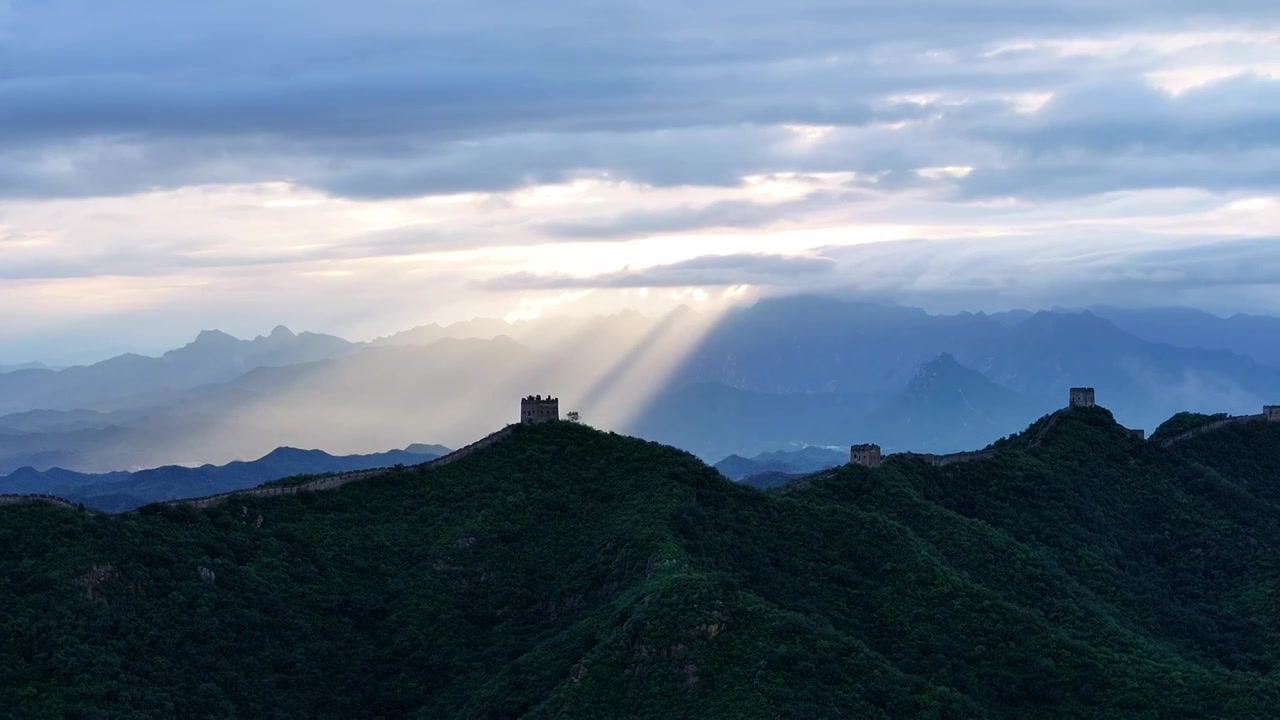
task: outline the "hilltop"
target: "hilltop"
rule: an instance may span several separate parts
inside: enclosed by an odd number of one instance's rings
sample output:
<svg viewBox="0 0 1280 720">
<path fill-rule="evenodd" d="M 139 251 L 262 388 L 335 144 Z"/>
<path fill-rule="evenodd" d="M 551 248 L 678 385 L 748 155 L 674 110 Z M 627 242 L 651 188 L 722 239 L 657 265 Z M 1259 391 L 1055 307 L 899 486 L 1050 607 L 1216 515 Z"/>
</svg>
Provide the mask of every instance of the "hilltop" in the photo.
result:
<svg viewBox="0 0 1280 720">
<path fill-rule="evenodd" d="M 515 427 L 509 438 L 443 468 L 401 470 L 331 492 L 235 500 L 211 509 L 154 506 L 120 517 L 47 506 L 0 507 L 0 695 L 0 704 L 29 717 L 59 717 L 94 708 L 98 717 L 508 717 L 889 718 L 1268 717 L 1280 699 L 1280 619 L 1274 612 L 1280 591 L 1280 423 L 1233 424 L 1168 449 L 1135 438 L 1102 407 L 1060 412 L 995 445 L 990 459 L 939 468 L 915 458 L 891 455 L 878 469 L 844 465 L 766 492 L 731 483 L 688 453 L 567 423 Z"/>
</svg>

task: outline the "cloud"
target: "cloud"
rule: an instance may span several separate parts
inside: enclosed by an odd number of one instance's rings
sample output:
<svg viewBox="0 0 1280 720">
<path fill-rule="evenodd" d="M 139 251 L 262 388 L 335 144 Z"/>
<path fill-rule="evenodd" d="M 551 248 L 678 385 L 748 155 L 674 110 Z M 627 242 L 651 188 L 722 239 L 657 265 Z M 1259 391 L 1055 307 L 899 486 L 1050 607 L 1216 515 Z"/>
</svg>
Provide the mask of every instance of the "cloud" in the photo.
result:
<svg viewBox="0 0 1280 720">
<path fill-rule="evenodd" d="M 929 7 L 927 24 L 912 3 L 801 1 L 782 7 L 759 0 L 693 8 L 669 1 L 616 3 L 607 14 L 567 0 L 546 5 L 535 20 L 495 2 L 371 3 L 356 10 L 331 1 L 230 2 L 158 9 L 152 3 L 120 2 L 109 12 L 82 0 L 13 5 L 0 85 L 0 194 L 38 197 L 113 194 L 212 182 L 294 181 L 344 197 L 408 197 L 434 192 L 497 191 L 593 174 L 659 185 L 734 185 L 743 174 L 788 170 L 906 173 L 913 146 L 946 144 L 959 154 L 1014 94 L 1057 90 L 1101 73 L 1133 83 L 1169 52 L 1197 53 L 1250 40 L 1245 30 L 1164 47 L 1139 33 L 1167 31 L 1170 17 L 1208 27 L 1266 24 L 1280 16 L 1271 2 L 1133 2 L 1117 8 L 1088 0 L 1051 0 L 1030 11 L 1011 0 L 977 0 Z M 863 128 L 901 122 L 924 123 L 881 144 L 879 157 L 857 137 L 807 154 L 794 149 L 782 125 Z M 1122 112 L 1100 109 L 1093 138 L 1120 137 L 1129 127 Z M 1090 101 L 1133 100 L 1121 90 L 1069 97 Z M 1109 54 L 1072 40 L 1081 37 L 1125 50 Z M 1224 96 L 1242 98 L 1251 89 L 1233 86 Z M 1060 126 L 1045 126 L 1040 134 L 1060 137 Z M 1250 132 L 1265 132 L 1259 115 Z"/>
<path fill-rule="evenodd" d="M 543 224 L 538 229 L 551 237 L 575 240 L 621 239 L 654 235 L 678 233 L 715 228 L 744 229 L 762 228 L 790 220 L 804 219 L 823 209 L 856 203 L 865 196 L 860 192 L 820 190 L 806 193 L 798 200 L 769 203 L 745 200 L 722 200 L 702 205 L 670 207 L 630 211 L 613 216 L 597 217 L 583 220 L 557 221 Z"/>
<path fill-rule="evenodd" d="M 111 286 L 132 317 L 156 318 L 173 292 L 191 300 L 186 317 L 256 318 L 264 298 L 302 298 L 282 321 L 305 328 L 308 320 L 354 313 L 342 295 L 371 298 L 361 313 L 435 313 L 441 285 L 456 291 L 450 301 L 510 313 L 524 295 L 594 288 L 753 286 L 758 291 L 829 288 L 953 299 L 953 305 L 1039 303 L 1044 297 L 1096 292 L 1136 298 L 1173 296 L 1258 311 L 1277 307 L 1265 268 L 1274 259 L 1265 241 L 1280 220 L 1272 201 L 1280 174 L 1280 5 L 1270 0 L 1090 0 L 918 2 L 823 0 L 719 2 L 555 0 L 530 14 L 504 0 L 341 3 L 332 0 L 184 3 L 0 0 L 0 298 L 21 297 L 32 328 L 84 306 L 74 328 L 109 327 L 84 300 L 83 287 Z M 817 246 L 905 236 L 920 242 L 823 249 Z M 114 327 L 138 326 L 122 309 Z"/>
<path fill-rule="evenodd" d="M 836 264 L 829 258 L 752 254 L 703 256 L 682 262 L 635 270 L 628 268 L 617 272 L 587 277 L 576 277 L 560 274 L 515 273 L 480 282 L 478 287 L 490 291 L 513 291 L 618 288 L 659 288 L 716 287 L 758 284 L 786 285 L 830 275 Z"/>
<path fill-rule="evenodd" d="M 1269 302 L 1256 294 L 1256 289 L 1280 286 L 1280 237 L 1231 238 L 1208 236 L 1158 237 L 1106 232 L 1087 239 L 1054 237 L 975 240 L 922 239 L 819 249 L 814 252 L 839 264 L 828 290 L 918 304 L 934 310 L 1003 310 L 1011 308 L 1047 308 L 1056 305 L 1078 306 L 1084 302 L 1147 306 L 1193 305 L 1231 313 L 1243 303 L 1260 303 L 1270 312 L 1280 311 L 1280 299 L 1271 290 Z"/>
<path fill-rule="evenodd" d="M 968 196 L 1011 195 L 1031 197 L 1076 196 L 1130 189 L 1188 187 L 1218 190 L 1251 189 L 1268 190 L 1280 186 L 1280 174 L 1273 172 L 1280 154 L 1280 81 L 1254 74 L 1214 80 L 1173 96 L 1138 78 L 1099 80 L 1060 91 L 1037 112 L 997 114 L 973 120 L 973 138 L 1002 149 L 1004 163 L 980 165 L 959 183 Z"/>
</svg>

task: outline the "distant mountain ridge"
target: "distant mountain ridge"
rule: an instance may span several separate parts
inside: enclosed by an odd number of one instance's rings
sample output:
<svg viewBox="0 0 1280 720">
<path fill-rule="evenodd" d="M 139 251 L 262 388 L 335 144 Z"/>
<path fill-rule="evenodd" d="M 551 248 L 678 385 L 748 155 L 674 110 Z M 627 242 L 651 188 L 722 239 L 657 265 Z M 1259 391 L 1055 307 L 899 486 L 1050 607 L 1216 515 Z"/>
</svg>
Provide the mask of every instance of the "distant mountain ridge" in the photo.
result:
<svg viewBox="0 0 1280 720">
<path fill-rule="evenodd" d="M 1090 306 L 1088 310 L 1132 334 L 1147 341 L 1177 346 L 1227 350 L 1250 357 L 1263 364 L 1280 368 L 1280 318 L 1255 315 L 1235 314 L 1225 318 L 1199 310 L 1188 308 L 1160 308 L 1130 309 L 1108 306 Z"/>
<path fill-rule="evenodd" d="M 754 476 L 770 473 L 785 475 L 801 475 L 815 472 L 847 463 L 850 455 L 847 450 L 813 446 L 795 450 L 785 450 L 762 453 L 751 458 L 731 455 L 716 463 L 713 467 L 730 480 L 741 481 L 747 480 Z"/>
<path fill-rule="evenodd" d="M 822 296 L 800 295 L 768 299 L 719 315 L 685 309 L 654 318 L 632 311 L 593 317 L 552 317 L 514 323 L 481 319 L 446 326 L 428 325 L 365 344 L 279 330 L 250 342 L 209 330 L 190 345 L 153 359 L 127 355 L 90 367 L 0 374 L 0 474 L 24 465 L 101 471 L 257 456 L 276 446 L 324 447 L 346 455 L 403 445 L 421 435 L 456 445 L 507 420 L 511 397 L 551 390 L 596 425 L 683 447 L 710 461 L 808 445 L 842 446 L 861 441 L 880 442 L 886 449 L 944 453 L 984 444 L 1061 405 L 1063 388 L 1089 384 L 1128 427 L 1150 429 L 1176 411 L 1253 413 L 1259 404 L 1280 400 L 1280 369 L 1229 349 L 1186 347 L 1208 336 L 1173 336 L 1167 345 L 1140 337 L 1093 311 L 930 314 L 920 309 Z M 941 357 L 953 362 L 928 370 Z"/>
<path fill-rule="evenodd" d="M 16 364 L 0 364 L 0 374 L 22 370 L 51 370 L 53 369 L 40 362 L 27 362 Z"/>
<path fill-rule="evenodd" d="M 256 368 L 285 366 L 340 357 L 356 352 L 361 346 L 334 336 L 311 333 L 296 334 L 281 325 L 269 335 L 243 341 L 220 331 L 203 331 L 190 344 L 155 357 L 127 354 L 87 366 L 76 366 L 59 370 L 29 369 L 0 373 L 0 415 L 30 410 L 71 410 L 90 409 L 109 410 L 159 403 L 184 390 L 207 384 L 228 381 Z"/>
<path fill-rule="evenodd" d="M 354 471 L 405 464 L 418 464 L 448 453 L 450 448 L 437 445 L 415 444 L 406 449 L 373 454 L 336 456 L 321 451 L 281 447 L 256 460 L 235 462 L 220 466 L 206 465 L 200 467 L 168 466 L 133 472 L 86 474 L 55 468 L 45 471 L 23 468 L 0 478 L 0 494 L 41 494 L 56 495 L 97 509 L 115 512 L 129 510 L 151 502 L 209 495 L 256 486 L 266 482 L 296 475 Z"/>
<path fill-rule="evenodd" d="M 1044 407 L 1003 386 L 993 382 L 976 370 L 961 365 L 952 354 L 944 353 L 922 365 L 905 388 L 880 405 L 867 420 L 868 441 L 878 442 L 893 450 L 911 450 L 921 452 L 949 452 L 968 447 L 980 446 L 1025 425 L 1044 411 Z"/>
<path fill-rule="evenodd" d="M 766 300 L 731 312 L 693 349 L 672 376 L 674 384 L 716 383 L 757 394 L 790 395 L 823 393 L 887 395 L 910 384 L 918 368 L 943 353 L 1040 407 L 1057 402 L 1062 386 L 1093 385 L 1131 426 L 1153 426 L 1181 409 L 1246 411 L 1280 396 L 1280 370 L 1229 350 L 1183 347 L 1142 340 L 1094 313 L 1036 312 L 1020 318 L 999 318 L 982 314 L 930 315 L 921 310 L 820 296 L 796 296 Z"/>
<path fill-rule="evenodd" d="M 172 401 L 145 408 L 102 413 L 78 411 L 27 413 L 0 418 L 0 475 L 28 464 L 42 470 L 57 466 L 84 472 L 99 472 L 174 464 L 225 463 L 237 458 L 261 456 L 277 446 L 321 447 L 340 455 L 373 452 L 389 446 L 402 447 L 424 435 L 451 445 L 485 433 L 504 420 L 489 409 L 510 406 L 511 417 L 519 410 L 512 405 L 543 372 L 537 353 L 510 340 L 447 339 L 425 347 L 414 346 L 369 348 L 340 359 L 254 369 L 229 382 L 206 385 L 174 393 Z"/>
<path fill-rule="evenodd" d="M 668 390 L 633 427 L 638 434 L 687 448 L 703 457 L 722 457 L 716 468 L 735 481 L 763 472 L 793 473 L 819 470 L 833 455 L 826 447 L 843 447 L 860 442 L 876 442 L 888 452 L 906 451 L 944 453 L 982 446 L 1025 425 L 1037 417 L 1062 405 L 1061 391 L 1054 400 L 1032 400 L 993 382 L 976 370 L 962 366 L 950 353 L 943 353 L 918 367 L 905 387 L 877 395 L 843 395 L 835 393 L 777 394 L 749 392 L 720 385 L 700 384 Z M 741 456 L 752 448 L 769 447 L 750 459 Z M 798 452 L 787 449 L 797 443 L 814 446 Z"/>
</svg>

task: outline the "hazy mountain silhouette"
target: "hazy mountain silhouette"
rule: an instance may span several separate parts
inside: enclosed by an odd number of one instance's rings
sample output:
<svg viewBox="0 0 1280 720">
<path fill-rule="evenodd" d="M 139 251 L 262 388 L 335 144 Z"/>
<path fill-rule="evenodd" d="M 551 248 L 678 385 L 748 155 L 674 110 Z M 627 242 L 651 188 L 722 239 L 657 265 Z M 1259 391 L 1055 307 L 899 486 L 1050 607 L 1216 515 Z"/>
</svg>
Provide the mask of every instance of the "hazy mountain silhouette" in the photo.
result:
<svg viewBox="0 0 1280 720">
<path fill-rule="evenodd" d="M 1046 411 L 1046 405 L 1031 401 L 1019 394 L 988 379 L 980 372 L 963 366 L 948 352 L 920 367 L 907 386 L 871 412 L 865 422 L 868 434 L 862 441 L 879 443 L 887 451 L 952 452 L 965 447 L 980 447 L 995 439 L 1025 426 Z"/>
<path fill-rule="evenodd" d="M 942 453 L 982 445 L 1065 403 L 1068 386 L 1091 385 L 1126 426 L 1150 429 L 1177 411 L 1250 413 L 1280 398 L 1280 370 L 1227 350 L 1186 348 L 1143 340 L 1094 313 L 1030 312 L 936 316 L 917 309 L 817 296 L 768 299 L 717 318 L 684 309 L 654 318 L 631 311 L 597 317 L 551 318 L 512 324 L 479 320 L 430 331 L 452 333 L 510 331 L 493 339 L 445 338 L 423 346 L 410 341 L 430 333 L 369 345 L 281 330 L 253 341 L 240 341 L 220 333 L 203 333 L 194 344 L 157 358 L 126 356 L 84 369 L 0 375 L 1 406 L 23 411 L 0 418 L 0 473 L 25 465 L 99 472 L 169 464 L 221 463 L 262 454 L 277 446 L 319 447 L 336 454 L 366 453 L 428 437 L 447 444 L 463 444 L 512 420 L 515 398 L 530 393 L 558 394 L 564 411 L 581 410 L 586 422 L 685 448 L 710 461 L 808 445 L 841 446 L 868 440 L 888 448 Z M 163 380 L 176 374 L 186 383 L 251 367 L 236 377 L 191 387 Z M 52 407 L 33 413 L 30 403 L 61 392 Z M 335 352 L 338 357 L 273 365 Z"/>
<path fill-rule="evenodd" d="M 173 398 L 178 392 L 205 384 L 228 381 L 258 367 L 275 367 L 345 356 L 358 350 L 360 346 L 337 337 L 312 333 L 295 334 L 283 327 L 278 327 L 269 335 L 243 341 L 216 330 L 202 331 L 192 343 L 157 357 L 126 354 L 88 366 L 77 366 L 60 370 L 28 369 L 0 374 L 0 414 L 32 410 L 113 409 L 157 404 Z"/>
<path fill-rule="evenodd" d="M 766 471 L 790 473 L 817 470 L 835 455 L 847 456 L 847 450 L 834 453 L 824 447 L 844 447 L 857 442 L 876 442 L 889 451 L 951 452 L 984 445 L 1025 425 L 1063 402 L 1038 403 L 988 380 L 981 373 L 961 366 L 952 355 L 944 354 L 918 367 L 906 387 L 886 394 L 846 395 L 834 393 L 760 393 L 714 384 L 698 384 L 669 390 L 642 415 L 630 429 L 637 434 L 684 447 L 704 458 L 724 458 L 716 467 L 733 480 Z M 791 448 L 806 445 L 816 446 L 797 451 Z"/>
<path fill-rule="evenodd" d="M 507 338 L 494 340 L 444 340 L 429 346 L 367 348 L 344 358 L 278 367 L 259 367 L 229 382 L 202 386 L 177 393 L 169 403 L 143 409 L 100 414 L 80 412 L 19 414 L 16 421 L 0 417 L 0 474 L 28 465 L 41 471 L 58 465 L 86 473 L 165 465 L 222 464 L 244 457 L 259 457 L 277 446 L 318 447 L 338 455 L 373 452 L 388 446 L 405 446 L 424 436 L 458 446 L 516 419 L 516 398 L 538 385 L 534 380 L 546 374 L 537 354 Z"/>
<path fill-rule="evenodd" d="M 1238 354 L 1248 356 L 1265 365 L 1280 367 L 1280 318 L 1265 316 L 1238 314 L 1223 318 L 1203 311 L 1189 308 L 1159 308 L 1129 309 L 1107 306 L 1093 306 L 1090 311 L 1143 340 L 1182 347 L 1229 350 Z"/>
<path fill-rule="evenodd" d="M 199 467 L 168 466 L 134 472 L 115 472 L 103 474 L 86 474 L 55 468 L 42 472 L 26 467 L 0 478 L 0 493 L 33 494 L 53 494 L 99 509 L 110 511 L 124 511 L 155 501 L 210 495 L 259 485 L 265 482 L 295 475 L 350 471 L 421 463 L 449 452 L 448 448 L 436 445 L 415 444 L 406 449 L 366 455 L 334 456 L 321 451 L 281 447 L 254 461 L 233 462 L 222 466 L 206 465 Z"/>
<path fill-rule="evenodd" d="M 22 370 L 46 370 L 53 369 L 40 362 L 25 362 L 27 363 L 9 364 L 0 364 L 0 373 L 12 372 Z"/>
<path fill-rule="evenodd" d="M 716 383 L 750 392 L 781 394 L 845 393 L 885 398 L 911 381 L 918 367 L 944 353 L 1039 407 L 1055 407 L 1068 385 L 1093 385 L 1128 425 L 1150 427 L 1182 408 L 1211 411 L 1256 412 L 1256 406 L 1280 396 L 1280 371 L 1226 350 L 1181 347 L 1142 340 L 1093 313 L 1042 312 L 998 318 L 981 314 L 933 316 L 916 309 L 815 296 L 769 299 L 730 313 L 697 345 L 673 377 L 676 384 Z"/>
<path fill-rule="evenodd" d="M 725 458 L 713 466 L 727 478 L 737 481 L 747 481 L 754 477 L 766 474 L 787 475 L 793 476 L 812 473 L 820 470 L 845 464 L 849 461 L 849 451 L 842 449 L 834 449 L 825 447 L 812 446 L 794 450 L 773 451 L 759 454 L 749 459 L 735 454 Z"/>
</svg>

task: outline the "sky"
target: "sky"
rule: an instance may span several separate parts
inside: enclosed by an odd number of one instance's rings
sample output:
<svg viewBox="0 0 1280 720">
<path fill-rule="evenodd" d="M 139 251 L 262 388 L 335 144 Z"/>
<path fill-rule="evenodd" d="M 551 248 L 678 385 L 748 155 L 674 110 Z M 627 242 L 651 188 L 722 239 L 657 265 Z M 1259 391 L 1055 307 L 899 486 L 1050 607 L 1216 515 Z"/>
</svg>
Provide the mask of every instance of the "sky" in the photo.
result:
<svg viewBox="0 0 1280 720">
<path fill-rule="evenodd" d="M 998 0 L 586 1 L 230 0 L 190 3 L 0 0 L 0 363 L 86 361 L 125 351 L 154 352 L 182 344 L 207 327 L 250 337 L 280 324 L 363 340 L 428 322 L 633 309 L 660 312 L 679 302 L 714 308 L 771 294 L 814 290 L 878 296 L 940 312 L 1091 304 L 1192 305 L 1216 312 L 1280 313 L 1280 4 L 1270 0 Z"/>
</svg>

